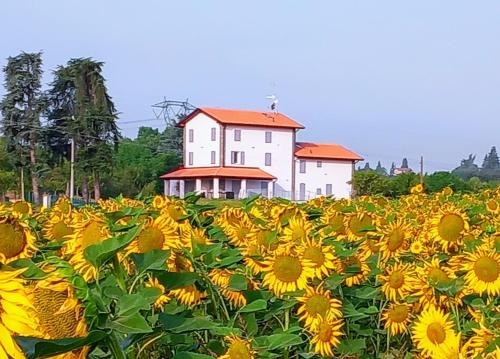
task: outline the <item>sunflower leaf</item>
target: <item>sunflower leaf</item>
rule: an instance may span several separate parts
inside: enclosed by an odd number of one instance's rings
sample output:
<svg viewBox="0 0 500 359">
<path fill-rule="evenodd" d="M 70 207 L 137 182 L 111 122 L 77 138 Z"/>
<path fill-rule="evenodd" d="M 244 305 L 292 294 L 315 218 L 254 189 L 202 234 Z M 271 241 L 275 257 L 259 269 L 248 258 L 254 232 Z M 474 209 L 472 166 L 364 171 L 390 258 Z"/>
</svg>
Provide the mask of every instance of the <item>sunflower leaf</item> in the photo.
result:
<svg viewBox="0 0 500 359">
<path fill-rule="evenodd" d="M 27 358 L 30 359 L 40 358 L 64 353 L 78 349 L 84 346 L 93 344 L 102 340 L 108 337 L 108 334 L 102 331 L 91 331 L 86 337 L 80 338 L 68 338 L 53 340 L 44 339 L 32 337 L 22 337 L 24 336 L 15 337 L 15 339 L 18 344 L 23 350 Z"/>
<path fill-rule="evenodd" d="M 138 271 L 139 275 L 141 275 L 150 270 L 165 270 L 166 266 L 165 264 L 171 252 L 168 251 L 155 249 L 145 253 L 134 253 L 131 255 L 134 262 Z"/>
</svg>

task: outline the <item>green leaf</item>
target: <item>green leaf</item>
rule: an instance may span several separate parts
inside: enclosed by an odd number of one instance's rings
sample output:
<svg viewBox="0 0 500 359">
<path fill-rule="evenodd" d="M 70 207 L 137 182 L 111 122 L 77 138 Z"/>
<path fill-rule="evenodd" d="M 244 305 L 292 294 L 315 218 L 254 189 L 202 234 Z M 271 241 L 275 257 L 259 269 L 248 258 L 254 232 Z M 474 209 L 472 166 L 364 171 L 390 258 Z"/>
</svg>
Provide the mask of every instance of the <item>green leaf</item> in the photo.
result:
<svg viewBox="0 0 500 359">
<path fill-rule="evenodd" d="M 247 280 L 245 276 L 241 274 L 234 274 L 230 276 L 229 285 L 229 289 L 236 291 L 248 290 L 247 289 Z"/>
<path fill-rule="evenodd" d="M 213 357 L 208 355 L 191 352 L 179 352 L 172 358 L 175 359 L 213 359 Z"/>
<path fill-rule="evenodd" d="M 247 313 L 259 311 L 264 310 L 267 308 L 267 301 L 263 299 L 258 299 L 246 305 L 239 310 L 240 313 Z"/>
<path fill-rule="evenodd" d="M 215 328 L 219 326 L 217 322 L 212 319 L 208 319 L 203 317 L 190 318 L 180 317 L 176 315 L 171 315 L 163 313 L 160 313 L 159 320 L 162 326 L 168 331 L 175 333 L 179 333 L 200 330 L 207 330 Z"/>
<path fill-rule="evenodd" d="M 125 247 L 131 242 L 135 239 L 135 238 L 140 232 L 142 228 L 140 225 L 131 229 L 125 233 L 105 240 L 101 243 L 89 246 L 85 249 L 84 254 L 85 257 L 94 267 L 99 268 L 105 263 L 109 260 L 119 251 Z"/>
<path fill-rule="evenodd" d="M 166 270 L 166 262 L 169 256 L 170 252 L 163 250 L 154 250 L 144 253 L 136 253 L 132 254 L 132 258 L 136 266 L 136 268 L 139 274 L 140 275 L 150 270 Z"/>
<path fill-rule="evenodd" d="M 246 325 L 246 331 L 250 337 L 254 336 L 258 331 L 258 325 L 254 313 L 249 313 L 243 315 Z"/>
<path fill-rule="evenodd" d="M 380 292 L 378 288 L 376 288 L 368 286 L 363 286 L 365 287 L 361 287 L 356 290 L 354 295 L 356 298 L 365 299 L 376 299 L 380 297 Z"/>
<path fill-rule="evenodd" d="M 299 335 L 295 334 L 282 333 L 266 336 L 266 341 L 265 339 L 267 349 L 271 351 L 284 348 L 288 348 L 303 343 L 303 339 Z"/>
<path fill-rule="evenodd" d="M 16 343 L 21 347 L 28 359 L 40 358 L 60 354 L 81 348 L 81 347 L 95 343 L 107 338 L 108 334 L 102 331 L 91 331 L 85 338 L 69 338 L 52 340 L 30 337 L 15 337 Z"/>
<path fill-rule="evenodd" d="M 19 259 L 9 263 L 8 266 L 16 269 L 27 268 L 22 274 L 23 277 L 27 279 L 32 279 L 36 280 L 45 278 L 48 275 L 36 265 L 32 260 L 28 259 Z"/>
<path fill-rule="evenodd" d="M 142 310 L 149 310 L 150 306 L 149 302 L 140 294 L 125 294 L 118 298 L 118 310 L 117 312 L 119 316 L 127 316 L 138 312 Z"/>
<path fill-rule="evenodd" d="M 140 313 L 135 313 L 125 316 L 121 316 L 112 321 L 109 326 L 110 328 L 118 331 L 125 334 L 144 333 L 149 333 L 153 331 L 147 322 Z"/>
<path fill-rule="evenodd" d="M 340 343 L 337 349 L 338 352 L 342 354 L 361 354 L 364 348 L 365 349 L 366 348 L 366 344 L 365 339 L 345 339 L 340 342 Z"/>
<path fill-rule="evenodd" d="M 162 285 L 169 290 L 181 288 L 194 284 L 200 278 L 198 274 L 193 272 L 167 272 L 161 271 L 159 272 L 155 272 L 154 275 Z"/>
<path fill-rule="evenodd" d="M 369 315 L 371 314 L 375 314 L 379 312 L 379 309 L 377 307 L 373 306 L 369 306 L 368 308 L 364 308 L 360 309 L 361 312 Z"/>
</svg>

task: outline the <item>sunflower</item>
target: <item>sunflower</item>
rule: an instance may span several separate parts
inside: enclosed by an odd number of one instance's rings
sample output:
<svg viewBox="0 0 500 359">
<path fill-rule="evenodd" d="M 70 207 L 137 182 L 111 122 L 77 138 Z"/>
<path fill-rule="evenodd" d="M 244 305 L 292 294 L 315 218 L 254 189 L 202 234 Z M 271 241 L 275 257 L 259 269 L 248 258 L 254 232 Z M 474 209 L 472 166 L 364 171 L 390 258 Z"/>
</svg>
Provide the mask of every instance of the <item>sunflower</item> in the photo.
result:
<svg viewBox="0 0 500 359">
<path fill-rule="evenodd" d="M 486 293 L 491 296 L 496 296 L 500 295 L 500 254 L 492 250 L 479 249 L 475 252 L 468 254 L 465 258 L 465 262 L 462 266 L 462 269 L 467 271 L 465 278 L 466 285 L 475 293 L 481 294 Z"/>
<path fill-rule="evenodd" d="M 167 202 L 165 197 L 161 195 L 157 195 L 152 198 L 151 206 L 155 209 L 160 210 L 166 206 Z"/>
<path fill-rule="evenodd" d="M 463 242 L 463 238 L 469 229 L 468 219 L 464 212 L 450 204 L 447 204 L 440 208 L 437 215 L 433 216 L 429 223 L 431 224 L 430 235 L 431 239 L 442 247 L 443 250 L 447 252 L 451 250 L 456 251 Z"/>
<path fill-rule="evenodd" d="M 58 212 L 61 214 L 65 216 L 69 216 L 71 213 L 73 208 L 71 203 L 68 197 L 62 196 L 57 200 L 52 209 L 52 211 Z"/>
<path fill-rule="evenodd" d="M 485 206 L 486 204 L 486 208 L 490 213 L 495 214 L 499 214 L 500 212 L 500 205 L 497 199 L 493 198 L 487 200 Z"/>
<path fill-rule="evenodd" d="M 166 202 L 164 206 L 161 211 L 161 215 L 163 215 L 167 216 L 171 218 L 175 221 L 177 222 L 181 222 L 186 215 L 187 213 L 185 208 L 184 207 L 184 202 L 179 200 L 172 199 L 167 197 Z"/>
<path fill-rule="evenodd" d="M 314 276 L 313 264 L 308 260 L 302 258 L 298 255 L 293 253 L 289 246 L 282 246 L 274 251 L 272 257 L 265 259 L 263 271 L 265 273 L 262 284 L 268 287 L 280 298 L 284 293 L 304 289 L 307 285 L 307 281 Z"/>
<path fill-rule="evenodd" d="M 77 297 L 76 297 L 74 289 L 69 282 L 52 273 L 50 276 L 37 282 L 31 292 L 31 298 L 39 323 L 39 330 L 45 339 L 56 339 L 85 337 L 88 332 L 88 328 L 85 319 L 83 315 L 84 309 Z M 84 348 L 73 352 L 54 357 L 62 359 L 71 358 L 76 358 L 81 359 L 85 358 L 88 352 L 88 348 Z"/>
<path fill-rule="evenodd" d="M 31 215 L 33 212 L 32 207 L 30 203 L 25 201 L 17 201 L 12 205 L 11 210 L 14 214 L 21 216 L 26 215 Z"/>
<path fill-rule="evenodd" d="M 464 350 L 467 354 L 467 357 L 470 358 L 482 357 L 485 351 L 490 344 L 495 341 L 498 337 L 500 333 L 496 333 L 492 330 L 480 323 L 478 328 L 473 328 L 474 335 L 470 337 L 464 345 Z M 500 355 L 500 347 L 498 345 L 495 351 L 497 356 Z"/>
<path fill-rule="evenodd" d="M 0 264 L 4 264 L 20 258 L 30 258 L 32 254 L 37 250 L 34 244 L 35 238 L 30 228 L 24 221 L 13 216 L 0 216 Z"/>
<path fill-rule="evenodd" d="M 282 239 L 287 242 L 297 245 L 305 243 L 309 240 L 312 233 L 312 224 L 303 217 L 301 216 L 294 216 L 288 220 L 288 225 L 283 228 Z"/>
<path fill-rule="evenodd" d="M 421 312 L 416 321 L 412 333 L 414 342 L 416 345 L 417 349 L 421 350 L 425 355 L 428 355 L 434 358 L 437 352 L 447 346 L 451 345 L 456 335 L 454 331 L 452 322 L 448 314 L 445 314 L 442 310 L 430 305 Z"/>
<path fill-rule="evenodd" d="M 179 288 L 170 290 L 170 294 L 178 300 L 182 304 L 186 306 L 191 307 L 195 306 L 201 303 L 204 298 L 206 297 L 206 293 L 199 290 L 197 288 L 194 284 Z"/>
<path fill-rule="evenodd" d="M 236 273 L 226 269 L 213 269 L 209 274 L 211 281 L 216 285 L 221 288 L 221 295 L 228 300 L 232 307 L 241 307 L 247 304 L 247 300 L 241 291 L 235 291 L 230 289 L 230 282 L 231 276 Z"/>
<path fill-rule="evenodd" d="M 178 232 L 178 224 L 170 217 L 160 215 L 156 218 L 147 218 L 140 233 L 129 246 L 126 251 L 126 255 L 133 253 L 145 253 L 154 250 L 165 250 L 175 248 L 179 248 L 181 245 Z"/>
<path fill-rule="evenodd" d="M 402 334 L 406 333 L 411 322 L 412 314 L 412 309 L 411 305 L 404 303 L 391 303 L 389 307 L 384 310 L 382 317 L 385 323 L 384 328 L 393 336 Z"/>
<path fill-rule="evenodd" d="M 28 293 L 24 284 L 24 280 L 19 277 L 26 269 L 11 271 L 0 270 L 0 358 L 8 358 L 21 359 L 26 357 L 12 337 L 16 335 L 27 336 L 38 335 L 36 318 L 32 314 L 33 309 L 31 303 L 28 299 Z"/>
<path fill-rule="evenodd" d="M 338 267 L 338 261 L 335 256 L 333 252 L 333 248 L 330 246 L 326 246 L 321 243 L 321 241 L 317 241 L 307 240 L 300 248 L 299 253 L 301 254 L 302 258 L 311 262 L 314 270 L 314 276 L 320 280 L 323 278 L 328 277 L 333 270 Z"/>
<path fill-rule="evenodd" d="M 357 211 L 345 216 L 345 227 L 349 241 L 355 241 L 360 239 L 366 236 L 369 232 L 373 230 L 375 222 L 374 218 L 369 214 L 360 209 Z"/>
<path fill-rule="evenodd" d="M 449 284 L 456 277 L 453 270 L 442 264 L 438 258 L 434 257 L 429 261 L 423 261 L 423 266 L 421 266 L 416 269 L 417 275 L 417 286 L 418 290 L 414 293 L 419 299 L 419 301 L 422 305 L 431 304 L 435 305 L 448 304 L 451 302 L 460 302 L 461 298 L 464 294 L 458 292 L 456 298 L 452 298 L 438 292 L 435 288 L 436 284 L 441 286 Z"/>
<path fill-rule="evenodd" d="M 415 273 L 414 269 L 408 264 L 401 264 L 397 263 L 396 265 L 385 267 L 385 275 L 379 275 L 378 278 L 382 285 L 382 291 L 387 299 L 394 301 L 399 300 L 403 298 L 416 290 L 416 284 L 414 279 Z"/>
<path fill-rule="evenodd" d="M 333 357 L 333 349 L 338 346 L 340 342 L 340 338 L 343 334 L 341 330 L 344 322 L 340 319 L 335 319 L 326 317 L 328 318 L 321 318 L 319 322 L 314 326 L 311 329 L 312 338 L 311 338 L 310 342 L 313 347 L 314 352 L 323 356 Z"/>
<path fill-rule="evenodd" d="M 244 244 L 247 236 L 253 229 L 254 225 L 249 218 L 245 215 L 245 216 L 241 217 L 240 221 L 233 224 L 230 222 L 222 222 L 221 226 L 224 232 L 227 236 L 230 243 L 236 246 L 240 246 Z"/>
<path fill-rule="evenodd" d="M 358 285 L 364 281 L 365 281 L 371 271 L 367 261 L 370 256 L 368 252 L 362 252 L 345 258 L 340 261 L 340 266 L 341 270 L 340 273 L 344 275 L 345 279 L 344 280 L 346 286 L 351 287 L 355 285 Z"/>
<path fill-rule="evenodd" d="M 464 359 L 465 357 L 461 352 L 461 348 L 460 344 L 461 340 L 461 333 L 459 333 L 451 336 L 450 340 L 444 343 L 437 350 L 434 355 L 434 358 L 439 359 Z"/>
<path fill-rule="evenodd" d="M 71 224 L 71 219 L 68 217 L 61 214 L 55 212 L 48 220 L 43 227 L 43 234 L 45 239 L 52 241 L 63 241 L 73 234 L 74 230 Z"/>
<path fill-rule="evenodd" d="M 410 191 L 411 194 L 419 194 L 424 192 L 424 185 L 419 183 L 411 188 Z"/>
<path fill-rule="evenodd" d="M 320 322 L 321 318 L 332 317 L 336 319 L 342 318 L 342 302 L 336 298 L 332 298 L 330 291 L 326 290 L 321 286 L 314 288 L 306 287 L 304 296 L 296 298 L 301 304 L 297 310 L 297 315 L 300 321 L 304 321 L 306 327 L 310 328 L 312 326 Z"/>
<path fill-rule="evenodd" d="M 151 276 L 145 284 L 146 288 L 155 288 L 159 289 L 161 294 L 160 295 L 152 306 L 156 309 L 160 309 L 164 307 L 171 299 L 166 292 L 165 287 L 160 283 L 159 282 L 157 278 L 152 277 Z"/>
<path fill-rule="evenodd" d="M 424 250 L 425 248 L 423 243 L 419 240 L 416 240 L 412 242 L 410 246 L 410 251 L 414 254 L 421 254 Z"/>
<path fill-rule="evenodd" d="M 327 213 L 322 216 L 321 223 L 325 226 L 319 231 L 324 237 L 333 236 L 345 236 L 346 232 L 344 223 L 345 217 L 344 213 L 334 210 L 327 210 Z"/>
<path fill-rule="evenodd" d="M 206 234 L 205 229 L 192 227 L 188 222 L 179 224 L 181 246 L 182 245 L 183 248 L 187 248 L 191 250 L 196 245 L 201 245 L 205 246 L 212 243 Z"/>
<path fill-rule="evenodd" d="M 382 259 L 386 260 L 392 257 L 397 258 L 400 254 L 405 252 L 409 245 L 409 240 L 412 234 L 411 232 L 410 225 L 402 220 L 398 220 L 384 226 L 381 229 L 382 234 L 380 251 L 382 255 Z"/>
<path fill-rule="evenodd" d="M 251 342 L 247 340 L 234 336 L 229 336 L 224 338 L 229 346 L 226 352 L 222 355 L 217 358 L 222 359 L 255 359 L 255 352 L 252 348 Z"/>
<path fill-rule="evenodd" d="M 98 244 L 111 237 L 111 233 L 105 220 L 102 214 L 85 214 L 86 219 L 78 219 L 74 225 L 74 233 L 68 237 L 63 248 L 63 254 L 69 256 L 69 262 L 78 273 L 87 281 L 95 280 L 97 275 L 96 269 L 85 257 L 84 253 L 86 248 L 92 245 Z"/>
</svg>

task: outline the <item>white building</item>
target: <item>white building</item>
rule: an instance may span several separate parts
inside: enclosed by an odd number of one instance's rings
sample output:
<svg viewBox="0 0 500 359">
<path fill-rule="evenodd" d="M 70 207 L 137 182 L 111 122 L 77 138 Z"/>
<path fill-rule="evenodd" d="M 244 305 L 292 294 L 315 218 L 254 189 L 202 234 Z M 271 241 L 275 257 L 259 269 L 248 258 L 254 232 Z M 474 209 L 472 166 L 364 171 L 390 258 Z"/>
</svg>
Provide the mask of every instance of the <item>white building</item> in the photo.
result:
<svg viewBox="0 0 500 359">
<path fill-rule="evenodd" d="M 186 192 L 197 192 L 213 198 L 227 197 L 242 198 L 255 194 L 261 194 L 268 197 L 281 197 L 296 200 L 305 200 L 322 195 L 330 195 L 340 198 L 350 197 L 352 189 L 351 181 L 355 162 L 363 158 L 339 145 L 296 142 L 296 134 L 303 126 L 284 115 L 279 113 L 206 108 L 198 108 L 177 125 L 183 129 L 184 159 L 183 166 L 162 176 L 165 186 L 165 194 L 183 197 Z"/>
</svg>

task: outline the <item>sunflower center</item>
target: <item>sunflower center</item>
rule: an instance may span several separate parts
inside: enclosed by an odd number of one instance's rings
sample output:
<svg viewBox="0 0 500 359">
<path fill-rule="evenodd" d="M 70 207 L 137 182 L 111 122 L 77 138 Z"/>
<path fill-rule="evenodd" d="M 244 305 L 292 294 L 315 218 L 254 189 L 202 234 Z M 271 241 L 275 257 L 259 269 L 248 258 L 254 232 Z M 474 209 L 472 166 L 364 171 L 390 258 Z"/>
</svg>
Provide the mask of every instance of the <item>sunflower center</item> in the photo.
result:
<svg viewBox="0 0 500 359">
<path fill-rule="evenodd" d="M 278 256 L 274 262 L 273 267 L 273 271 L 277 279 L 283 282 L 294 282 L 298 280 L 302 272 L 302 265 L 299 259 L 295 257 L 289 256 Z"/>
<path fill-rule="evenodd" d="M 57 206 L 60 211 L 65 214 L 68 214 L 71 210 L 71 206 L 69 202 L 65 200 L 63 201 L 59 202 Z"/>
<path fill-rule="evenodd" d="M 397 289 L 404 285 L 404 274 L 400 271 L 394 271 L 390 274 L 389 279 L 389 283 L 390 287 Z"/>
<path fill-rule="evenodd" d="M 461 216 L 457 214 L 451 213 L 452 214 L 447 214 L 442 217 L 439 223 L 438 228 L 438 232 L 441 238 L 447 241 L 452 242 L 456 242 L 460 238 L 461 234 L 465 227 L 465 223 Z"/>
<path fill-rule="evenodd" d="M 344 222 L 343 224 L 344 217 L 343 219 L 344 216 L 339 214 L 331 218 L 330 217 L 329 225 L 332 231 L 338 232 L 342 234 L 344 233 Z"/>
<path fill-rule="evenodd" d="M 52 229 L 53 236 L 55 240 L 64 240 L 66 236 L 71 235 L 73 232 L 72 228 L 62 221 L 62 220 L 56 223 L 55 223 Z"/>
<path fill-rule="evenodd" d="M 251 354 L 247 346 L 244 342 L 240 341 L 234 341 L 230 346 L 227 353 L 230 359 L 249 359 L 251 358 Z"/>
<path fill-rule="evenodd" d="M 319 339 L 323 342 L 329 342 L 332 336 L 332 327 L 327 323 L 321 323 L 319 329 L 318 334 L 317 334 Z"/>
<path fill-rule="evenodd" d="M 10 223 L 0 223 L 0 252 L 8 259 L 16 256 L 20 254 L 24 249 L 26 245 L 26 239 L 22 228 L 18 228 L 14 225 Z"/>
<path fill-rule="evenodd" d="M 388 242 L 387 246 L 390 251 L 394 251 L 401 247 L 404 242 L 404 232 L 402 229 L 398 228 L 392 231 L 389 235 Z"/>
<path fill-rule="evenodd" d="M 368 216 L 364 215 L 366 216 L 364 216 L 360 218 L 356 216 L 351 219 L 349 225 L 349 227 L 355 236 L 362 236 L 366 234 L 366 228 L 372 226 L 372 219 Z"/>
<path fill-rule="evenodd" d="M 486 206 L 490 211 L 496 211 L 499 207 L 499 205 L 495 199 L 489 199 L 491 200 L 487 201 Z"/>
<path fill-rule="evenodd" d="M 67 297 L 65 292 L 59 292 L 44 288 L 36 288 L 34 291 L 34 305 L 39 317 L 42 328 L 48 333 L 51 338 L 56 339 L 74 337 L 78 326 L 78 321 L 76 313 L 72 310 L 61 313 L 57 313 L 65 302 Z"/>
<path fill-rule="evenodd" d="M 27 202 L 21 201 L 19 201 L 15 203 L 12 208 L 13 210 L 22 214 L 28 214 L 30 210 L 29 204 Z"/>
<path fill-rule="evenodd" d="M 162 232 L 158 228 L 154 227 L 148 227 L 143 229 L 139 235 L 137 240 L 139 252 L 144 253 L 148 252 L 155 249 L 162 249 L 164 242 L 164 236 Z"/>
<path fill-rule="evenodd" d="M 494 259 L 487 256 L 481 256 L 475 263 L 473 268 L 476 275 L 481 281 L 490 283 L 495 281 L 498 279 L 500 272 L 500 267 L 498 263 Z"/>
<path fill-rule="evenodd" d="M 434 323 L 429 324 L 427 328 L 427 336 L 430 341 L 435 344 L 439 344 L 443 343 L 446 337 L 446 332 L 444 328 L 441 324 L 437 322 L 432 322 Z"/>
<path fill-rule="evenodd" d="M 309 298 L 305 304 L 306 308 L 308 314 L 314 317 L 317 315 L 322 315 L 320 316 L 324 317 L 330 308 L 330 304 L 329 299 L 321 295 L 316 294 L 310 298 Z"/>
<path fill-rule="evenodd" d="M 309 260 L 313 263 L 315 267 L 319 267 L 324 264 L 325 259 L 324 255 L 320 247 L 309 247 L 305 249 L 304 254 L 304 258 Z"/>
<path fill-rule="evenodd" d="M 306 231 L 302 228 L 298 226 L 294 226 L 292 229 L 292 231 L 291 240 L 294 242 L 299 242 L 307 238 Z"/>
<path fill-rule="evenodd" d="M 429 277 L 433 282 L 441 284 L 448 282 L 450 280 L 448 276 L 442 269 L 438 268 L 432 268 L 429 272 Z"/>
<path fill-rule="evenodd" d="M 408 307 L 405 305 L 396 305 L 388 311 L 388 315 L 391 320 L 392 321 L 396 323 L 400 323 L 405 321 L 408 317 Z"/>
<path fill-rule="evenodd" d="M 101 223 L 94 221 L 89 222 L 81 232 L 81 244 L 84 249 L 92 245 L 96 244 L 101 243 L 102 239 L 101 231 L 102 227 Z"/>
</svg>

